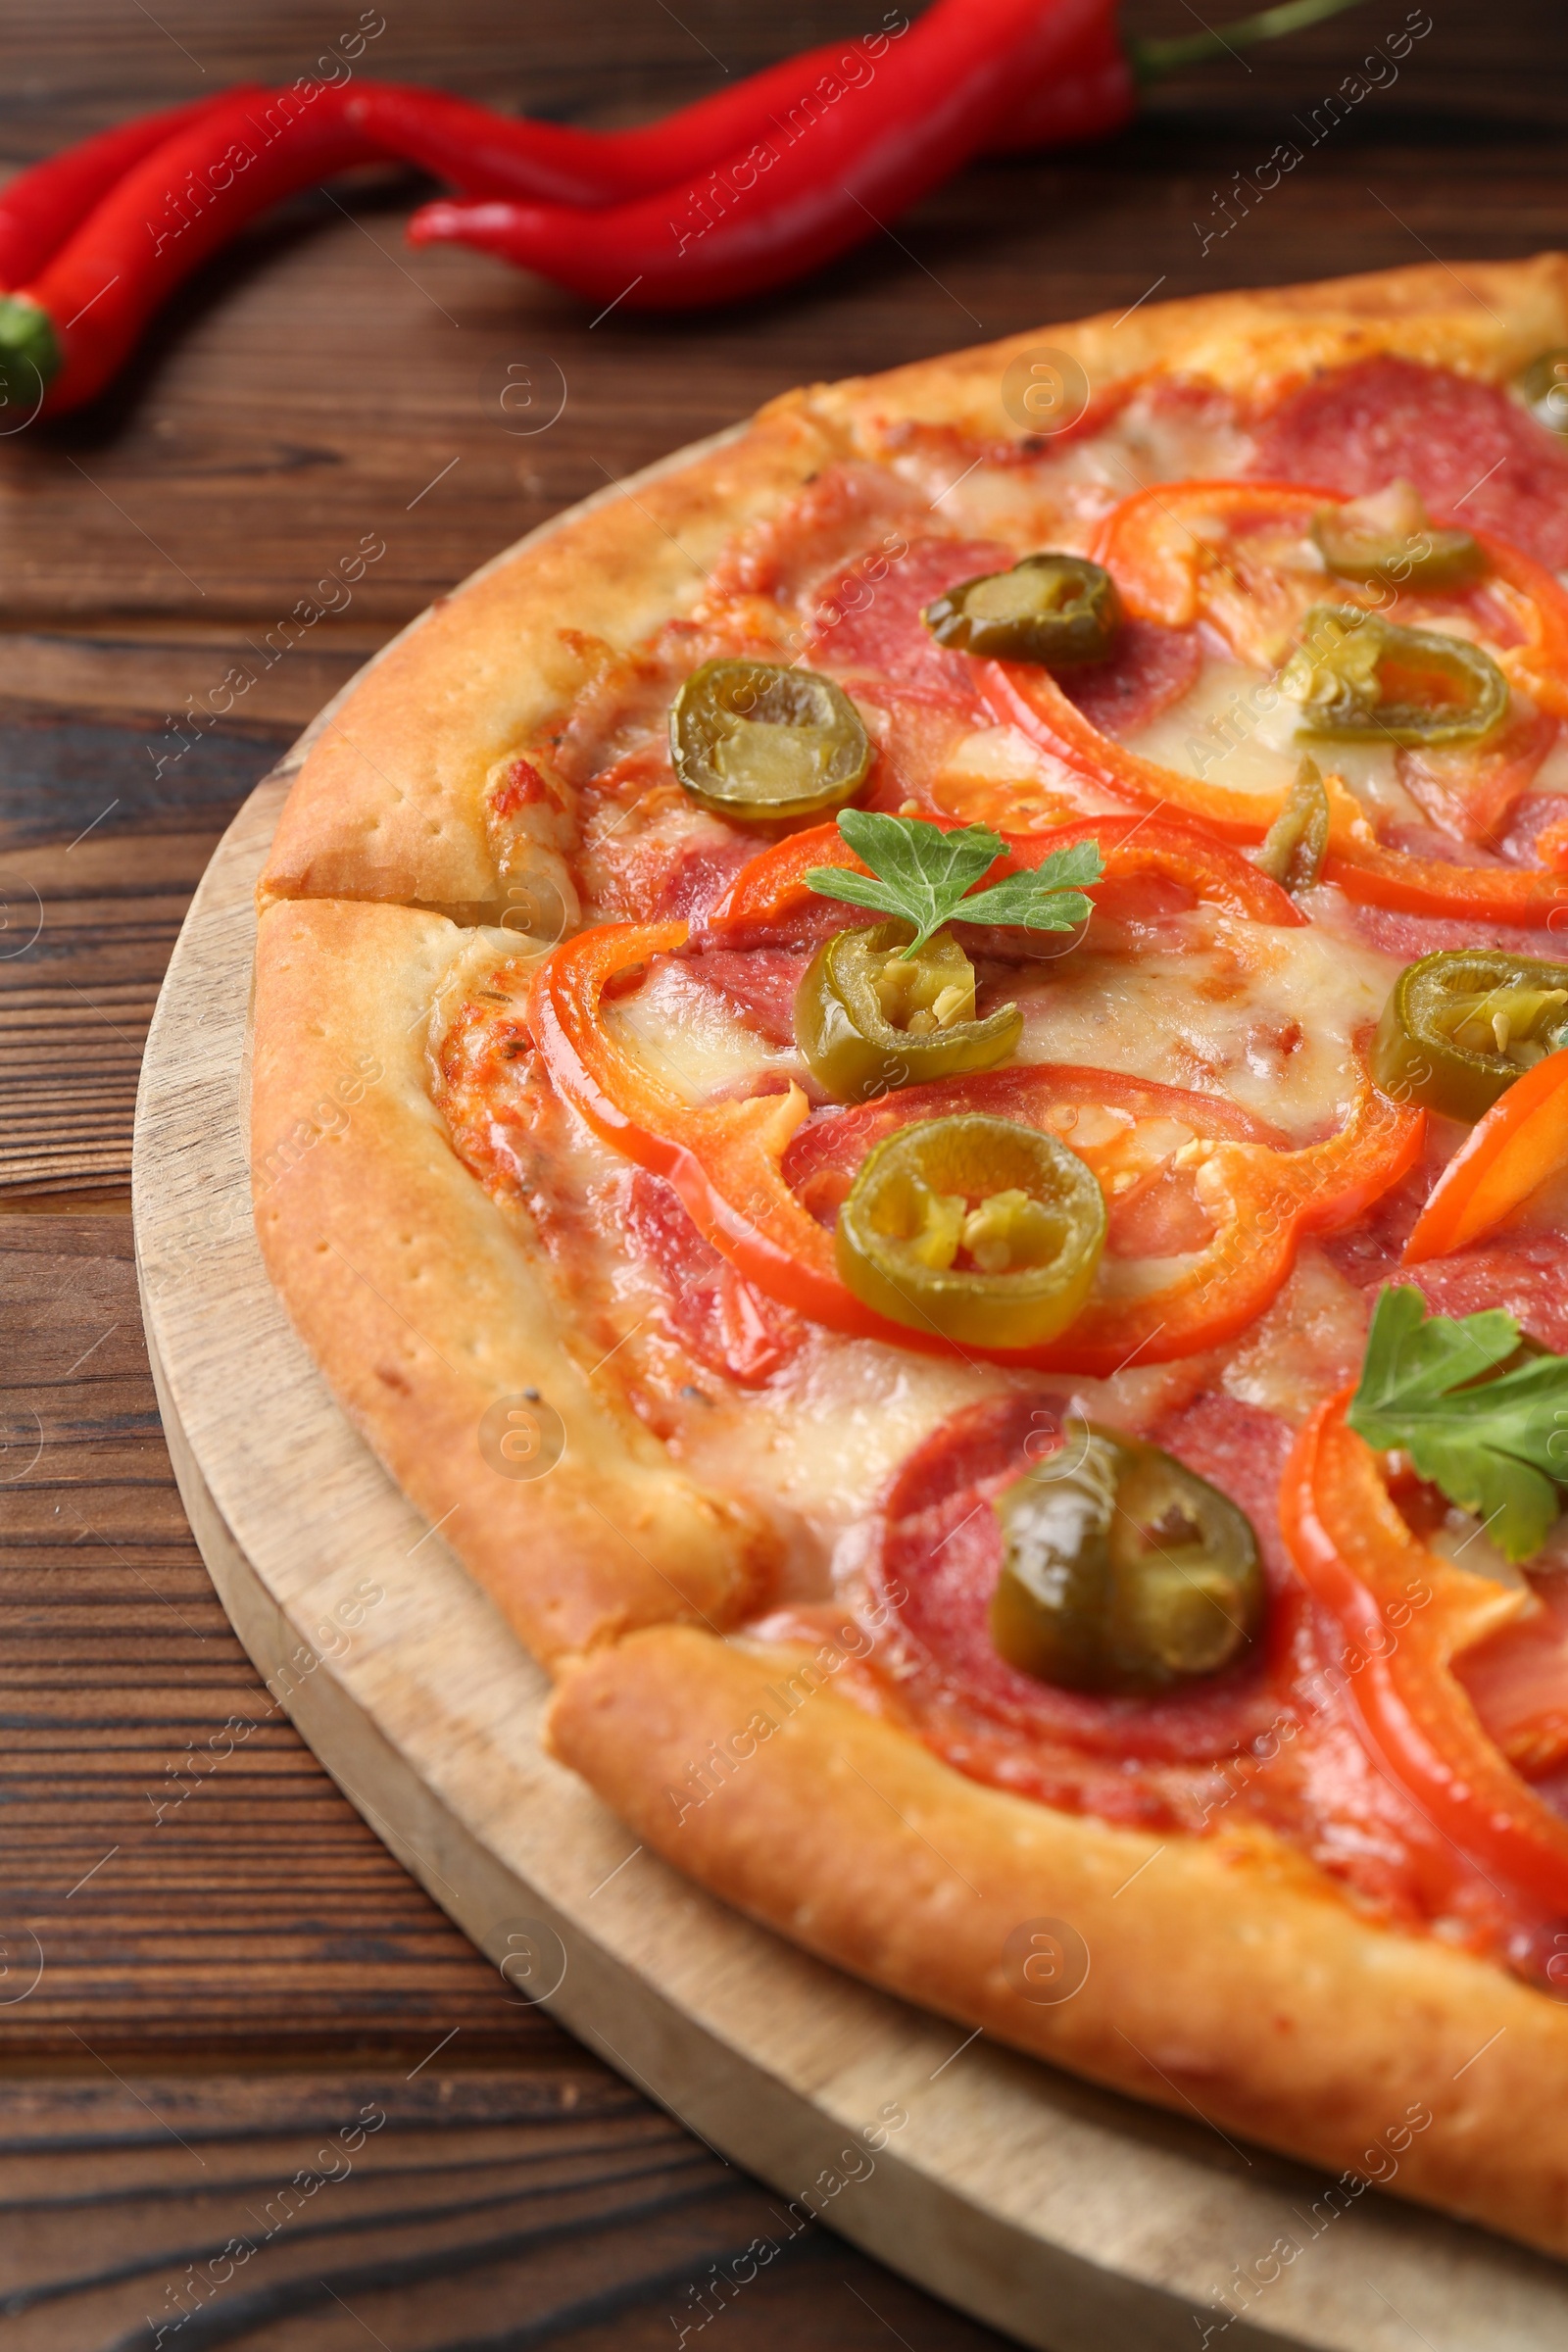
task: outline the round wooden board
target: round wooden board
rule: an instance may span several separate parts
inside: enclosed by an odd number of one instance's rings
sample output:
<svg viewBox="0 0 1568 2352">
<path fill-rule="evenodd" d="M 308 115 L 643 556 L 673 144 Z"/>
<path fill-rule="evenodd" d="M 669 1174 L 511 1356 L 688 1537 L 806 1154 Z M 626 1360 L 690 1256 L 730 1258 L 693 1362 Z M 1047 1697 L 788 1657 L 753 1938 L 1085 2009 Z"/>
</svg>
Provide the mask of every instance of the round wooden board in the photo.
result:
<svg viewBox="0 0 1568 2352">
<path fill-rule="evenodd" d="M 400 1860 L 505 1972 L 519 1999 L 536 1989 L 570 2030 L 714 2147 L 777 2187 L 782 2239 L 814 2213 L 887 2264 L 1043 2352 L 1190 2352 L 1206 2344 L 1361 2352 L 1546 2352 L 1568 2336 L 1568 2275 L 1549 2262 L 1373 2192 L 1353 2193 L 1206 2128 L 1103 2093 L 858 1984 L 727 1909 L 640 1848 L 580 1782 L 542 1755 L 535 1733 L 547 1680 L 340 1412 L 266 1279 L 251 1220 L 245 1127 L 247 1026 L 257 881 L 299 749 L 255 793 L 218 850 L 176 944 L 148 1043 L 137 1108 L 132 1193 L 144 1319 L 164 1424 L 185 1506 L 219 1593 L 247 1651 L 328 1771 Z M 864 2136 L 890 2109 L 907 2118 L 873 2153 Z"/>
</svg>

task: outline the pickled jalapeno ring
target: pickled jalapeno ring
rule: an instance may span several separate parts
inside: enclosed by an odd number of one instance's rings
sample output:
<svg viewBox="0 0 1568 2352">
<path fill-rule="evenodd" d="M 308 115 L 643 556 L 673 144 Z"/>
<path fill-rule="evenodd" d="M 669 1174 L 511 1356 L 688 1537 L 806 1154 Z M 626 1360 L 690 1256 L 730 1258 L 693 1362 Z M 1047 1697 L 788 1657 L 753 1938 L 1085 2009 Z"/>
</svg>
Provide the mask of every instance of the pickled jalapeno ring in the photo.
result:
<svg viewBox="0 0 1568 2352">
<path fill-rule="evenodd" d="M 1385 1094 L 1471 1123 L 1481 1118 L 1524 1071 L 1568 1044 L 1568 965 L 1513 956 L 1496 949 L 1436 952 L 1406 966 L 1396 979 L 1380 1019 L 1372 1054 L 1373 1074 Z"/>
<path fill-rule="evenodd" d="M 894 1322 L 989 1349 L 1023 1348 L 1051 1340 L 1071 1325 L 1086 1301 L 1102 1251 L 1107 1218 L 1101 1189 L 1085 1161 L 1050 1134 L 991 1115 L 963 1114 L 910 1125 L 892 1134 L 870 1152 L 838 1217 L 835 1250 L 839 1274 L 858 1298 Z"/>
<path fill-rule="evenodd" d="M 702 664 L 679 690 L 670 714 L 671 757 L 678 782 L 703 808 L 741 823 L 769 823 L 826 813 L 849 803 L 863 784 L 872 762 L 872 746 L 855 705 L 836 683 L 811 671 L 744 659 L 718 659 Z"/>
<path fill-rule="evenodd" d="M 1544 353 L 1527 367 L 1517 379 L 1517 387 L 1531 413 L 1544 427 L 1558 434 L 1568 433 L 1568 349 L 1558 348 Z"/>
<path fill-rule="evenodd" d="M 1346 741 L 1383 741 L 1401 747 L 1478 740 L 1500 720 L 1508 709 L 1509 686 L 1497 663 L 1479 646 L 1440 631 L 1398 627 L 1362 609 L 1320 606 L 1308 610 L 1302 624 L 1303 642 L 1280 675 L 1280 690 L 1301 706 L 1301 730 Z"/>
<path fill-rule="evenodd" d="M 1315 887 L 1321 877 L 1331 830 L 1331 812 L 1320 770 L 1312 760 L 1303 759 L 1293 786 L 1275 821 L 1250 856 L 1250 862 L 1292 894 Z"/>
<path fill-rule="evenodd" d="M 1020 1671 L 1062 1688 L 1112 1694 L 1148 1695 L 1220 1671 L 1242 1657 L 1256 1638 L 1264 1611 L 1264 1586 L 1256 1539 L 1249 1519 L 1227 1495 L 1157 1447 L 1087 1423 L 1069 1427 L 1063 1449 L 1004 1491 L 994 1505 L 1004 1532 L 1004 1566 L 989 1609 L 992 1638 L 999 1654 Z"/>
<path fill-rule="evenodd" d="M 1432 588 L 1451 587 L 1476 578 L 1485 567 L 1486 558 L 1477 540 L 1466 530 L 1434 526 L 1414 483 L 1402 478 L 1373 496 L 1320 509 L 1311 520 L 1310 535 L 1331 574 L 1353 581 Z"/>
<path fill-rule="evenodd" d="M 1110 574 L 1092 560 L 1050 551 L 1025 557 L 1008 571 L 980 576 L 955 586 L 924 610 L 924 623 L 941 645 L 978 656 L 1066 670 L 1105 660 L 1113 650 L 1122 620 L 1120 600 Z"/>
<path fill-rule="evenodd" d="M 795 1036 L 813 1074 L 829 1095 L 843 1102 L 866 1101 L 901 1086 L 995 1067 L 1014 1052 L 1023 1028 L 1018 1005 L 1007 1004 L 981 1019 L 976 1019 L 974 966 L 946 930 L 937 932 L 910 959 L 903 954 L 913 934 L 907 923 L 890 923 L 839 932 L 817 949 L 797 992 L 794 1014 Z"/>
</svg>

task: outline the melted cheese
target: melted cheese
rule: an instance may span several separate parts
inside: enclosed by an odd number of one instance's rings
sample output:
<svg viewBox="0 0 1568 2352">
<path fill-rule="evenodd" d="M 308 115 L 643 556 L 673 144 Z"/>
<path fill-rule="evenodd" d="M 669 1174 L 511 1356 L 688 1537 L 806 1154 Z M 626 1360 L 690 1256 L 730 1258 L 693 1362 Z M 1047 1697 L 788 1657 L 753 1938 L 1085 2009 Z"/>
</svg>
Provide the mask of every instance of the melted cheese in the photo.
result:
<svg viewBox="0 0 1568 2352">
<path fill-rule="evenodd" d="M 1073 1413 L 1140 1434 L 1205 1390 L 1295 1420 L 1352 1375 L 1364 1340 L 1365 1298 L 1310 1245 L 1279 1298 L 1237 1346 L 1162 1366 L 1135 1366 L 1107 1381 L 1028 1379 L 986 1364 L 931 1357 L 812 1328 L 765 1386 L 744 1389 L 698 1361 L 671 1328 L 672 1296 L 682 1279 L 705 1280 L 702 1251 L 665 1269 L 627 1241 L 626 1163 L 568 1113 L 505 1202 L 518 1220 L 537 1215 L 541 1266 L 589 1377 L 644 1416 L 686 1469 L 773 1524 L 787 1564 L 778 1601 L 828 1598 L 879 1493 L 912 1450 L 958 1410 L 1022 1386 L 1038 1395 L 1043 1434 Z M 1361 1077 L 1355 1040 L 1375 1021 L 1399 963 L 1365 948 L 1338 892 L 1318 890 L 1310 928 L 1255 926 L 1207 908 L 1062 942 L 1060 957 L 1001 975 L 1025 1014 L 1020 1059 L 1091 1064 L 1181 1088 L 1221 1094 L 1303 1143 L 1341 1124 Z M 892 458 L 892 469 L 922 492 L 934 531 L 998 539 L 1017 549 L 1088 549 L 1100 518 L 1152 481 L 1233 476 L 1244 463 L 1245 441 L 1223 410 L 1135 397 L 1102 433 L 1044 449 L 1034 464 L 969 466 L 937 436 Z M 1229 789 L 1277 800 L 1307 754 L 1335 769 L 1377 815 L 1420 819 L 1384 746 L 1343 746 L 1327 758 L 1263 670 L 1211 653 L 1190 693 L 1128 741 L 1149 760 Z M 689 964 L 666 960 L 606 1011 L 607 1026 L 687 1103 L 806 1072 L 794 1050 L 773 1046 Z M 952 740 L 933 721 L 930 760 L 936 803 L 957 817 L 1022 829 L 1071 810 L 1126 809 L 1013 728 L 990 727 Z M 732 838 L 664 781 L 603 812 L 581 865 L 594 914 L 628 914 L 681 854 Z M 1192 1258 L 1121 1258 L 1106 1252 L 1102 1291 L 1124 1297 L 1170 1282 Z M 1127 1114 L 1086 1106 L 1076 1113 L 1079 1146 L 1110 1145 Z M 1189 1133 L 1178 1121 L 1141 1124 L 1144 1150 L 1180 1152 Z M 1536 778 L 1536 789 L 1568 792 L 1568 734 Z M 880 741 L 893 723 L 867 683 L 861 707 Z M 1321 569 L 1306 542 L 1298 568 Z M 513 940 L 481 952 L 515 956 Z"/>
<path fill-rule="evenodd" d="M 1050 751 L 1031 742 L 1018 728 L 1002 726 L 973 731 L 956 742 L 931 779 L 931 793 L 939 808 L 964 822 L 984 822 L 1010 833 L 1050 828 L 1073 812 L 1126 814 L 1126 803 L 1093 783 Z"/>
<path fill-rule="evenodd" d="M 1232 1397 L 1299 1426 L 1317 1405 L 1354 1381 L 1362 1359 L 1368 1319 L 1367 1297 L 1345 1278 L 1316 1245 L 1304 1244 L 1295 1271 L 1271 1306 L 1247 1335 L 1222 1374 L 1221 1385 Z"/>
<path fill-rule="evenodd" d="M 960 537 L 998 537 L 1025 553 L 1049 547 L 1086 553 L 1098 521 L 1115 505 L 1152 481 L 1230 477 L 1243 469 L 1249 443 L 1225 404 L 1184 404 L 1137 393 L 1101 432 L 1078 439 L 1054 440 L 1048 433 L 1033 464 L 973 464 L 939 439 L 933 446 L 920 442 L 890 455 L 891 470 L 920 491 L 943 528 Z"/>
<path fill-rule="evenodd" d="M 1398 962 L 1317 927 L 1258 926 L 1204 908 L 1162 927 L 1161 941 L 1131 955 L 1098 953 L 1092 945 L 1019 977 L 1015 992 L 1026 1021 L 1019 1058 L 1094 1065 L 1199 1092 L 1221 1094 L 1303 1143 L 1341 1125 L 1358 1084 L 1360 1066 L 1352 1042 L 1380 1013 Z"/>
<path fill-rule="evenodd" d="M 745 1496 L 769 1519 L 784 1543 L 787 1584 L 781 1599 L 826 1598 L 832 1591 L 831 1563 L 839 1541 L 910 1452 L 956 1411 L 1017 1384 L 995 1367 L 908 1354 L 876 1342 L 844 1340 L 818 1331 L 767 1388 L 687 1410 L 671 1449 L 699 1477 Z"/>
<path fill-rule="evenodd" d="M 606 1028 L 617 1041 L 646 1063 L 652 1073 L 689 1102 L 711 1100 L 727 1091 L 747 1091 L 758 1078 L 776 1071 L 804 1079 L 807 1067 L 797 1051 L 770 1046 L 716 990 L 701 981 L 687 963 L 662 959 L 635 995 L 615 1001 L 606 1008 Z"/>
<path fill-rule="evenodd" d="M 1374 815 L 1422 822 L 1420 810 L 1396 779 L 1396 752 L 1380 743 L 1327 743 L 1298 729 L 1299 710 L 1260 671 L 1227 660 L 1209 660 L 1192 689 L 1146 727 L 1128 738 L 1128 748 L 1158 763 L 1224 789 L 1277 799 L 1294 783 L 1303 755 L 1338 774 Z"/>
<path fill-rule="evenodd" d="M 830 1598 L 836 1577 L 846 1566 L 844 1541 L 909 1453 L 959 1409 L 1028 1383 L 989 1365 L 916 1356 L 875 1342 L 843 1340 L 818 1332 L 768 1388 L 686 1408 L 671 1449 L 694 1474 L 745 1498 L 779 1532 L 786 1558 L 781 1601 Z M 1188 1399 L 1205 1380 L 1208 1358 L 1129 1371 L 1103 1381 L 1040 1384 L 1039 1425 L 1043 1442 L 1054 1441 L 1066 1417 L 1094 1418 L 1138 1434 Z"/>
</svg>

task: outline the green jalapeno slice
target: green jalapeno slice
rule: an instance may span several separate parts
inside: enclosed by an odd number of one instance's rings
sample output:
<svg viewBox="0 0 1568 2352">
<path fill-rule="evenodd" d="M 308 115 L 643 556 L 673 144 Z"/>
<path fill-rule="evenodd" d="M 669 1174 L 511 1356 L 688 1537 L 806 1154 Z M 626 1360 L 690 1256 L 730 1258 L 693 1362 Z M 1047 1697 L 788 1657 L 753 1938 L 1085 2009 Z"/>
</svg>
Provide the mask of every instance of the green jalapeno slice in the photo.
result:
<svg viewBox="0 0 1568 2352">
<path fill-rule="evenodd" d="M 1292 894 L 1314 887 L 1320 878 L 1329 840 L 1331 813 L 1320 770 L 1312 760 L 1302 759 L 1296 781 L 1278 815 L 1261 842 L 1250 855 L 1252 864 Z"/>
<path fill-rule="evenodd" d="M 946 930 L 934 934 L 910 959 L 902 953 L 913 935 L 907 923 L 890 923 L 839 932 L 817 949 L 797 993 L 794 1013 L 795 1036 L 813 1074 L 829 1095 L 843 1102 L 867 1101 L 896 1088 L 997 1066 L 1015 1050 L 1023 1025 L 1018 1005 L 1008 1003 L 981 1020 L 975 1017 L 975 972 L 968 958 Z"/>
<path fill-rule="evenodd" d="M 1303 641 L 1279 677 L 1280 690 L 1301 706 L 1300 728 L 1325 737 L 1416 746 L 1476 740 L 1490 731 L 1507 711 L 1509 683 L 1490 655 L 1467 640 L 1437 631 L 1398 627 L 1360 608 L 1311 607 L 1303 620 Z"/>
<path fill-rule="evenodd" d="M 1543 354 L 1526 368 L 1517 379 L 1518 389 L 1531 413 L 1544 427 L 1559 434 L 1568 433 L 1568 349 L 1558 348 Z"/>
<path fill-rule="evenodd" d="M 1371 1066 L 1384 1092 L 1453 1118 L 1477 1121 L 1524 1071 L 1568 1044 L 1568 965 L 1511 956 L 1495 949 L 1436 952 L 1406 966 L 1397 978 L 1385 1006 L 1375 1038 Z"/>
<path fill-rule="evenodd" d="M 839 1273 L 857 1297 L 893 1321 L 987 1349 L 1022 1348 L 1054 1338 L 1075 1319 L 1089 1294 L 1103 1247 L 1107 1219 L 1101 1189 L 1085 1162 L 1053 1136 L 1014 1122 L 981 1114 L 963 1114 L 911 1125 L 894 1133 L 870 1152 L 840 1213 L 835 1243 Z"/>
<path fill-rule="evenodd" d="M 1103 661 L 1112 652 L 1122 619 L 1120 601 L 1111 575 L 1087 558 L 1048 551 L 1028 556 L 1007 571 L 974 578 L 953 587 L 924 610 L 924 623 L 940 644 L 973 655 L 1067 669 Z"/>
<path fill-rule="evenodd" d="M 1401 478 L 1374 496 L 1321 509 L 1313 518 L 1309 532 L 1329 571 L 1339 577 L 1365 583 L 1379 582 L 1434 588 L 1453 586 L 1474 578 L 1485 568 L 1485 556 L 1477 540 L 1465 530 L 1434 526 L 1414 483 Z"/>
<path fill-rule="evenodd" d="M 1149 1695 L 1231 1666 L 1250 1647 L 1263 1619 L 1265 1592 L 1257 1544 L 1250 1520 L 1225 1494 L 1158 1448 L 1088 1423 L 1069 1424 L 1061 1450 L 1002 1493 L 995 1505 L 1004 1534 L 1004 1566 L 991 1603 L 990 1628 L 998 1653 L 1024 1673 L 1064 1688 L 1113 1694 Z"/>
<path fill-rule="evenodd" d="M 702 664 L 680 689 L 670 714 L 671 757 L 680 785 L 703 807 L 741 823 L 770 823 L 827 812 L 850 803 L 866 778 L 873 753 L 864 724 L 850 698 L 831 680 L 808 670 L 743 659 L 719 659 Z"/>
</svg>

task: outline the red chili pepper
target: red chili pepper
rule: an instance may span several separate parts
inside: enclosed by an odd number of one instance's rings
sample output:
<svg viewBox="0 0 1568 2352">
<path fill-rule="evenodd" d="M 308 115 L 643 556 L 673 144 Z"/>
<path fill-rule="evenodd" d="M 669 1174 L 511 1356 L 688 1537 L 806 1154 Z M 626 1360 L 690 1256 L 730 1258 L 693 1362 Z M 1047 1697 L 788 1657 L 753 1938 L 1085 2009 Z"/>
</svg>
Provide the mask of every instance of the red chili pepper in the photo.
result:
<svg viewBox="0 0 1568 2352">
<path fill-rule="evenodd" d="M 851 89 L 872 82 L 901 32 L 883 29 L 859 39 L 829 44 L 798 54 L 657 122 L 610 133 L 500 114 L 464 99 L 415 86 L 368 82 L 356 86 L 346 110 L 387 151 L 472 194 L 529 202 L 605 207 L 668 188 L 782 130 L 828 75 Z"/>
<path fill-rule="evenodd" d="M 397 155 L 489 195 L 557 201 L 426 206 L 410 228 L 415 242 L 468 241 L 602 299 L 638 259 L 645 265 L 612 298 L 638 308 L 698 306 L 764 288 L 835 257 L 976 153 L 1100 136 L 1130 119 L 1137 84 L 1201 57 L 1331 16 L 1356 0 L 1294 0 L 1215 32 L 1121 45 L 1110 0 L 938 0 L 916 24 L 806 52 L 652 126 L 604 134 L 498 116 L 445 95 L 393 85 L 295 84 L 285 93 L 233 93 L 122 125 L 19 177 L 0 199 L 0 399 L 57 415 L 90 400 L 121 365 L 154 308 L 208 255 L 266 206 L 349 165 Z M 758 203 L 742 202 L 776 165 L 780 174 Z M 600 206 L 589 223 L 575 206 Z"/>
<path fill-rule="evenodd" d="M 807 111 L 839 102 L 826 94 L 831 86 L 860 88 L 874 80 L 894 43 L 910 29 L 903 11 L 889 10 L 874 33 L 802 52 L 653 123 L 608 133 L 501 115 L 466 101 L 406 85 L 358 82 L 347 110 L 384 149 L 479 197 L 592 207 L 617 205 L 678 185 L 784 131 Z M 1107 0 L 1086 28 L 1080 45 L 1032 92 L 1015 83 L 1007 115 L 984 143 L 989 151 L 1004 152 L 1094 139 L 1125 126 L 1136 111 L 1138 89 L 1186 65 L 1336 13 L 1356 0 L 1298 0 L 1283 24 L 1278 9 L 1208 33 L 1167 40 L 1123 39 Z"/>
<path fill-rule="evenodd" d="M 971 157 L 997 132 L 1021 89 L 1035 89 L 1068 66 L 1103 18 L 1105 0 L 940 0 L 886 53 L 872 79 L 858 88 L 843 87 L 805 123 L 777 126 L 713 170 L 658 194 L 594 212 L 535 204 L 436 202 L 416 214 L 409 231 L 413 242 L 461 241 L 531 269 L 596 301 L 645 308 L 693 308 L 762 290 L 830 260 L 899 214 Z"/>
<path fill-rule="evenodd" d="M 181 129 L 248 92 L 243 84 L 222 94 L 138 118 L 97 134 L 18 174 L 0 192 L 0 287 L 26 285 L 104 196 L 144 157 Z"/>
<path fill-rule="evenodd" d="M 1145 57 L 1153 44 L 1123 41 L 1113 9 L 1109 8 L 1083 47 L 1061 73 L 1025 97 L 989 145 L 988 152 L 1012 153 L 1084 142 L 1110 135 L 1126 126 L 1135 117 L 1140 85 L 1159 78 L 1165 69 Z"/>
<path fill-rule="evenodd" d="M 0 376 L 11 399 L 36 397 L 41 378 L 44 414 L 60 414 L 90 401 L 122 364 L 150 316 L 202 262 L 267 207 L 354 164 L 376 160 L 376 150 L 343 112 L 343 86 L 298 82 L 281 91 L 243 93 L 203 114 L 148 154 L 103 198 L 29 284 L 0 305 Z"/>
</svg>

